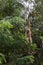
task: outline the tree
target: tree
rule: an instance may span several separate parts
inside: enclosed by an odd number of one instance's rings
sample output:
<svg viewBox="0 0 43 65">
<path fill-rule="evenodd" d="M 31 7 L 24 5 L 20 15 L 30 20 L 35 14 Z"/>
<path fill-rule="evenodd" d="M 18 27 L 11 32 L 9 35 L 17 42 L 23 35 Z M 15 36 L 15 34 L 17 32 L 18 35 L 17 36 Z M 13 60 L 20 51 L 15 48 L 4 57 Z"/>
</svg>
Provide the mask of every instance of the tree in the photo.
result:
<svg viewBox="0 0 43 65">
<path fill-rule="evenodd" d="M 0 58 L 0 65 L 37 65 L 35 64 L 39 65 L 43 65 L 43 49 L 42 45 L 43 41 L 42 43 L 43 39 L 43 28 L 42 30 L 43 26 L 43 23 L 42 25 L 43 17 L 42 19 L 43 15 L 42 16 L 43 11 L 42 8 L 43 8 L 41 3 L 37 0 L 35 1 L 31 0 L 27 1 L 29 0 L 15 0 L 17 1 L 13 0 L 5 0 L 7 1 L 3 0 L 0 0 L 0 55 L 1 53 Z M 25 31 L 26 23 L 28 25 L 26 21 L 27 20 L 30 19 L 29 26 L 31 22 L 32 39 L 33 41 L 32 40 L 32 44 L 31 46 L 29 42 L 27 42 L 25 35 Z M 29 4 L 31 6 L 32 2 L 34 5 L 33 4 L 31 8 L 30 6 L 29 8 Z M 41 9 L 38 7 L 41 5 Z M 28 2 L 28 6 L 26 5 Z M 30 14 L 30 16 L 28 15 Z M 41 1 L 42 3 L 42 0 Z M 28 17 L 29 16 L 29 19 Z"/>
</svg>

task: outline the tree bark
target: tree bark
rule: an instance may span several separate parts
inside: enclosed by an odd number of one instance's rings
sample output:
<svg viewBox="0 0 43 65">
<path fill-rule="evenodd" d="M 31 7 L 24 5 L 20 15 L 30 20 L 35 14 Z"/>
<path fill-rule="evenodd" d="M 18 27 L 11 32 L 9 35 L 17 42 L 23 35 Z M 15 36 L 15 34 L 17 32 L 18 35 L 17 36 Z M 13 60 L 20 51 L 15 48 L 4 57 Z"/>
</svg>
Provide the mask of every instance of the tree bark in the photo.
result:
<svg viewBox="0 0 43 65">
<path fill-rule="evenodd" d="M 31 44 L 32 44 L 32 40 L 31 31 L 31 26 L 29 18 L 29 15 L 28 17 L 26 29 L 25 36 L 26 36 L 26 40 Z"/>
</svg>

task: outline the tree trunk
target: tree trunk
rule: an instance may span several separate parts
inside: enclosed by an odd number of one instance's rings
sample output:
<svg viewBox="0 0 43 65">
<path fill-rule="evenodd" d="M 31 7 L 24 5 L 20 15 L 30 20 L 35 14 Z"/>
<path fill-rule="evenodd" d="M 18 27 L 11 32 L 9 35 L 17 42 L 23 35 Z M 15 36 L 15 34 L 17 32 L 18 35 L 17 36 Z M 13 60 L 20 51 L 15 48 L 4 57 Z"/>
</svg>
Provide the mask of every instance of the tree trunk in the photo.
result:
<svg viewBox="0 0 43 65">
<path fill-rule="evenodd" d="M 25 36 L 26 36 L 26 40 L 31 44 L 32 44 L 32 40 L 31 33 L 31 29 L 30 31 L 31 26 L 29 18 L 29 15 L 28 17 L 26 29 Z"/>
</svg>

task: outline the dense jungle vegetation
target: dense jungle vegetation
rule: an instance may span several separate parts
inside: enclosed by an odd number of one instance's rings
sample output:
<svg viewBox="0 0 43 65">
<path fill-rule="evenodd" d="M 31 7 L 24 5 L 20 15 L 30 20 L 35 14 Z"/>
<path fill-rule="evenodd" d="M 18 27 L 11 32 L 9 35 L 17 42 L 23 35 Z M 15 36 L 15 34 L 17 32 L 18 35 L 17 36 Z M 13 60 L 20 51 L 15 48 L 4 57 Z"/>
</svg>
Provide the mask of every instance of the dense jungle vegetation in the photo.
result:
<svg viewBox="0 0 43 65">
<path fill-rule="evenodd" d="M 43 65 L 43 0 L 0 0 L 0 65 Z M 30 27 L 31 35 L 30 35 L 32 39 L 32 44 L 30 39 L 30 41 L 26 39 L 25 33 L 26 31 L 25 27 L 27 26 L 27 19 L 29 22 L 30 20 L 30 25 L 31 23 Z M 28 16 L 29 16 L 29 20 L 28 20 Z M 28 37 L 29 39 L 29 36 Z"/>
</svg>

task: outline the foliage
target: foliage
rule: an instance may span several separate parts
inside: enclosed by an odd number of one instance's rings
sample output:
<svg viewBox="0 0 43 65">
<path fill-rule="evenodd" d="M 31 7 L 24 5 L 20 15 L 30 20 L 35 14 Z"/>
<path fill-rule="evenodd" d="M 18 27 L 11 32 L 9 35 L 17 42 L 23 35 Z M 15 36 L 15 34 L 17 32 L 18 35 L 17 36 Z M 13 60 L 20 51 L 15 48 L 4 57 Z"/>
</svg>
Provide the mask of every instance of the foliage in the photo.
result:
<svg viewBox="0 0 43 65">
<path fill-rule="evenodd" d="M 20 14 L 21 12 L 24 8 L 24 7 L 20 1 L 18 0 L 14 1 L 16 0 L 5 0 L 7 1 L 4 0 L 0 0 L 0 65 L 43 65 L 43 0 L 39 1 L 40 0 L 35 0 L 34 10 L 31 12 L 30 21 L 31 19 L 31 26 L 32 36 L 33 42 L 31 46 L 26 40 L 25 33 L 25 26 L 27 22 L 26 21 L 25 16 L 22 16 L 21 18 Z M 28 2 L 28 0 L 23 0 L 24 2 Z"/>
</svg>

